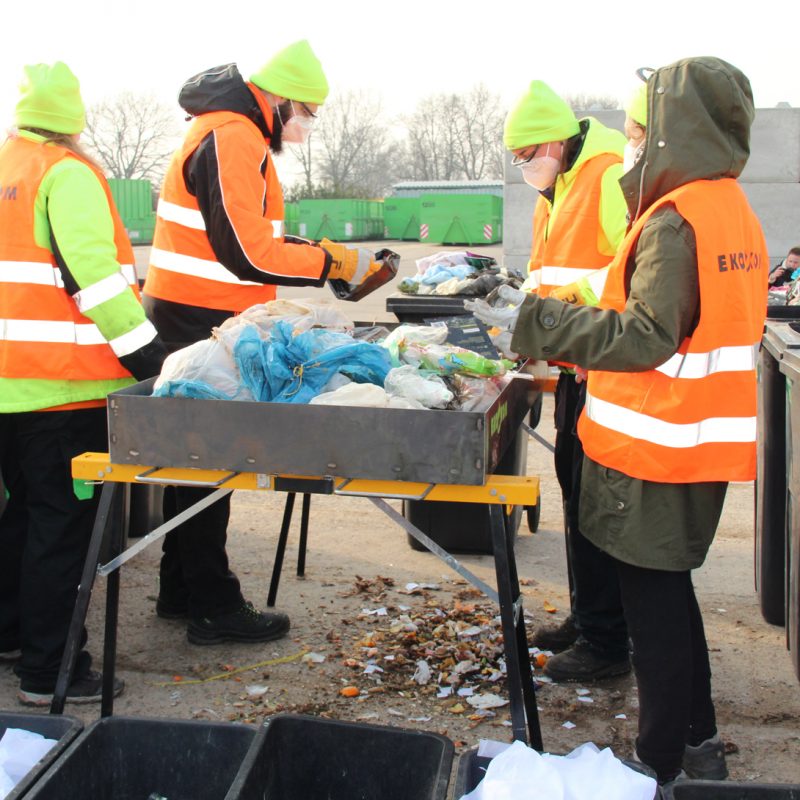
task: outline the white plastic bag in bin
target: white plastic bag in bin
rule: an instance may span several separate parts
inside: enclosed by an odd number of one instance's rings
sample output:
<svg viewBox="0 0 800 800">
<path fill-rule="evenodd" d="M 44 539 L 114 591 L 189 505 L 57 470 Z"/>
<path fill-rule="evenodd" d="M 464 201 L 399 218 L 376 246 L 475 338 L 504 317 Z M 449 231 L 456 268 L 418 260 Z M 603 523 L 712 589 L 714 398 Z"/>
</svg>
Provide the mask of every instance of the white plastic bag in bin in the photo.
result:
<svg viewBox="0 0 800 800">
<path fill-rule="evenodd" d="M 442 379 L 435 375 L 425 377 L 414 366 L 406 365 L 401 367 L 391 369 L 387 375 L 384 384 L 385 391 L 391 396 L 404 398 L 422 406 L 426 408 L 444 408 L 454 399 L 454 395 L 447 387 Z"/>
<path fill-rule="evenodd" d="M 656 782 L 653 778 L 634 771 L 614 756 L 610 749 L 599 750 L 593 743 L 583 744 L 565 756 L 538 753 L 517 740 L 492 760 L 483 779 L 473 791 L 463 796 L 460 800 L 596 800 L 600 798 L 613 798 L 617 800 L 653 800 L 657 790 Z"/>
</svg>

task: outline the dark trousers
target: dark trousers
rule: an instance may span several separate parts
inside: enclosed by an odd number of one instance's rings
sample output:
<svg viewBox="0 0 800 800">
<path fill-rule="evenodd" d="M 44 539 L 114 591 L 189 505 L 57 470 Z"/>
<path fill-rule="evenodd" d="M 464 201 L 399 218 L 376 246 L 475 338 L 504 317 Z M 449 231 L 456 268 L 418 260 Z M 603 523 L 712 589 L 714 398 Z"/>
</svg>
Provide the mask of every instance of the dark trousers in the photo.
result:
<svg viewBox="0 0 800 800">
<path fill-rule="evenodd" d="M 47 692 L 54 689 L 72 615 L 99 499 L 99 492 L 86 499 L 76 498 L 71 473 L 71 458 L 87 451 L 104 452 L 107 448 L 106 408 L 65 411 L 0 414 L 0 449 L 4 482 L 9 493 L 8 501 L 0 519 L 0 651 L 21 650 L 21 657 L 15 668 L 25 690 Z M 89 668 L 90 658 L 84 651 L 79 657 L 74 674 L 79 676 Z"/>
<path fill-rule="evenodd" d="M 579 525 L 579 504 L 583 449 L 577 434 L 577 422 L 585 402 L 585 383 L 577 383 L 573 375 L 562 373 L 559 378 L 555 396 L 555 424 L 557 433 L 555 447 L 555 469 L 562 492 L 572 612 L 576 627 L 583 638 L 610 658 L 624 658 L 628 650 L 628 634 L 623 611 L 615 562 L 608 554 L 598 548 L 581 533 Z"/>
<path fill-rule="evenodd" d="M 717 733 L 714 705 L 711 696 L 711 672 L 702 618 L 691 581 L 691 572 L 671 572 L 642 568 L 616 561 L 627 623 L 633 646 L 633 661 L 639 692 L 639 730 L 636 747 L 639 758 L 657 772 L 660 781 L 669 780 L 679 773 L 686 743 L 696 745 Z"/>
<path fill-rule="evenodd" d="M 191 617 L 197 618 L 229 612 L 243 603 L 238 578 L 230 571 L 225 547 L 230 510 L 231 495 L 227 495 L 167 534 L 162 545 L 163 553 L 160 568 L 160 598 L 170 605 L 187 607 Z M 182 487 L 166 487 L 164 494 L 164 519 L 170 519 L 212 492 L 211 490 Z"/>
</svg>

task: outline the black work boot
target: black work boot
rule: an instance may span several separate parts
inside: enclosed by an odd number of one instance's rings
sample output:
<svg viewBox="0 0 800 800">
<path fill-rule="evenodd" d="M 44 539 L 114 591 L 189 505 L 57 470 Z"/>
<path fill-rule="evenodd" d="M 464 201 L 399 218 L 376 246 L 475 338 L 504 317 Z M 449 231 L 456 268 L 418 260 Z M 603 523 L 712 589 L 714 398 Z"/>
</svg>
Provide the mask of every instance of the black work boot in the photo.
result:
<svg viewBox="0 0 800 800">
<path fill-rule="evenodd" d="M 728 772 L 725 755 L 725 746 L 718 734 L 695 746 L 686 745 L 682 765 L 688 777 L 693 779 L 722 781 L 728 777 Z"/>
<path fill-rule="evenodd" d="M 190 643 L 198 645 L 210 645 L 231 642 L 253 643 L 264 642 L 280 638 L 288 632 L 290 625 L 289 616 L 278 612 L 258 612 L 249 601 L 244 603 L 236 609 L 227 613 L 196 619 L 190 619 L 187 630 L 187 638 Z"/>
<path fill-rule="evenodd" d="M 631 671 L 630 656 L 626 653 L 624 657 L 616 656 L 610 657 L 596 648 L 583 638 L 579 638 L 573 646 L 550 658 L 544 666 L 544 674 L 555 681 L 562 682 L 574 681 L 587 683 L 595 680 L 627 674 Z"/>
<path fill-rule="evenodd" d="M 571 613 L 558 625 L 538 628 L 534 633 L 531 644 L 541 650 L 547 650 L 558 653 L 572 646 L 578 638 L 578 632 L 575 626 L 574 618 Z"/>
</svg>

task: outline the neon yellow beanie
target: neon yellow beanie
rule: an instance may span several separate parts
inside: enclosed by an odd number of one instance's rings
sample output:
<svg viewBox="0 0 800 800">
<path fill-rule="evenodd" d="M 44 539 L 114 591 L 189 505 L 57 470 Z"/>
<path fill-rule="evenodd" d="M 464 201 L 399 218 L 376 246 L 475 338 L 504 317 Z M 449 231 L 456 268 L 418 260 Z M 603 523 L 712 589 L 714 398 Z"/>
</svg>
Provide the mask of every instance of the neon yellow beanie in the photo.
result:
<svg viewBox="0 0 800 800">
<path fill-rule="evenodd" d="M 646 127 L 647 123 L 647 83 L 643 83 L 636 88 L 630 97 L 625 107 L 626 114 L 641 126 Z"/>
<path fill-rule="evenodd" d="M 307 40 L 301 40 L 290 45 L 282 50 L 250 77 L 250 81 L 260 88 L 278 96 L 297 101 L 322 104 L 328 95 L 329 87 L 320 62 L 313 52 Z"/>
<path fill-rule="evenodd" d="M 507 149 L 512 150 L 531 145 L 564 140 L 578 133 L 580 129 L 578 121 L 569 105 L 557 95 L 543 81 L 533 80 L 526 92 L 508 114 L 504 129 L 504 142 Z"/>
<path fill-rule="evenodd" d="M 79 81 L 66 64 L 59 61 L 52 65 L 42 64 L 28 65 L 24 67 L 24 78 L 20 85 L 21 95 L 15 110 L 15 123 L 17 127 L 40 128 L 49 131 L 67 134 L 81 133 L 85 126 L 85 109 L 80 93 Z"/>
</svg>

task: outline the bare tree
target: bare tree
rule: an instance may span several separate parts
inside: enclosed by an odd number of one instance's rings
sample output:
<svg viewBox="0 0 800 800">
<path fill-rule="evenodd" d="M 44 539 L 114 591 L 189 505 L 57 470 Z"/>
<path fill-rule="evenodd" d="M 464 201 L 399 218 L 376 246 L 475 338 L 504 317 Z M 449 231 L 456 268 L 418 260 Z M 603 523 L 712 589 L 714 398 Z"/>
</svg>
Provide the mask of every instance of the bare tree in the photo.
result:
<svg viewBox="0 0 800 800">
<path fill-rule="evenodd" d="M 315 128 L 305 145 L 290 147 L 291 152 L 297 159 L 303 171 L 304 186 L 294 192 L 299 196 L 356 197 L 381 197 L 393 183 L 394 163 L 388 125 L 383 117 L 380 102 L 368 93 L 351 91 L 341 94 L 325 105 Z"/>
<path fill-rule="evenodd" d="M 574 110 L 586 111 L 599 110 L 612 110 L 622 108 L 618 99 L 609 95 L 596 95 L 585 93 L 578 93 L 565 95 L 564 99 L 570 106 Z"/>
<path fill-rule="evenodd" d="M 83 140 L 98 159 L 110 177 L 148 179 L 156 184 L 160 183 L 171 155 L 176 146 L 179 133 L 175 112 L 157 101 L 151 96 L 123 92 L 90 108 L 87 114 L 87 125 L 83 135 Z"/>
<path fill-rule="evenodd" d="M 502 178 L 503 152 L 502 135 L 504 116 L 501 110 L 499 97 L 490 93 L 486 86 L 478 84 L 465 96 L 461 97 L 457 107 L 457 130 L 456 147 L 464 178 L 471 180 Z"/>
<path fill-rule="evenodd" d="M 459 97 L 454 94 L 439 94 L 426 97 L 418 105 L 414 113 L 406 121 L 409 165 L 407 170 L 415 180 L 452 180 L 460 177 L 461 168 L 459 163 L 458 136 L 459 119 L 461 110 Z"/>
</svg>

